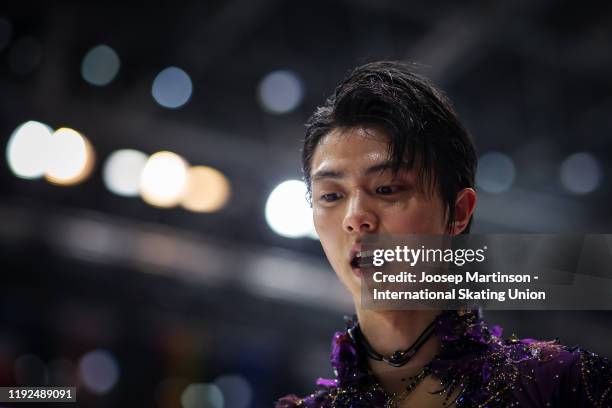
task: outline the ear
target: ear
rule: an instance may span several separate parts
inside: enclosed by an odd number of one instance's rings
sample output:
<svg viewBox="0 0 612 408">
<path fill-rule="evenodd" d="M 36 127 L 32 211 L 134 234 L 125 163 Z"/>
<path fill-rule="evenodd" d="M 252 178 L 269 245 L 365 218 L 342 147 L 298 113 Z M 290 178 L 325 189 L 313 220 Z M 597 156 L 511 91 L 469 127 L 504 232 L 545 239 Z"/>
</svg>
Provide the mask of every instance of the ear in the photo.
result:
<svg viewBox="0 0 612 408">
<path fill-rule="evenodd" d="M 471 188 L 465 188 L 457 194 L 457 198 L 455 204 L 455 219 L 451 229 L 451 235 L 458 235 L 466 228 L 471 218 L 476 206 L 477 198 L 476 192 Z"/>
</svg>

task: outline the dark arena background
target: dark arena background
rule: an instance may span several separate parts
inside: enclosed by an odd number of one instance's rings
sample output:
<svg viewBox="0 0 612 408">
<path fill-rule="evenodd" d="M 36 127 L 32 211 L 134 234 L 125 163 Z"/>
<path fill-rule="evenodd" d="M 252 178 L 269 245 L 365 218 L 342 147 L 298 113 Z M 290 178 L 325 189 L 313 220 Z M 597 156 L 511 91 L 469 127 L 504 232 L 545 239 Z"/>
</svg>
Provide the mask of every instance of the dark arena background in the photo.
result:
<svg viewBox="0 0 612 408">
<path fill-rule="evenodd" d="M 365 62 L 388 59 L 408 61 L 446 91 L 473 137 L 481 158 L 476 185 L 479 196 L 473 233 L 609 233 L 612 229 L 612 6 L 611 2 L 529 1 L 494 2 L 322 1 L 299 2 L 231 0 L 227 1 L 142 3 L 74 2 L 4 2 L 0 7 L 0 261 L 0 386 L 75 385 L 80 407 L 270 407 L 279 395 L 311 393 L 316 377 L 332 375 L 328 359 L 331 335 L 343 326 L 342 316 L 352 312 L 352 302 L 332 271 L 313 232 L 300 171 L 300 147 L 306 119 L 350 69 Z M 506 335 L 559 340 L 612 356 L 612 313 L 608 311 L 485 312 L 486 321 L 504 326 Z M 44 144 L 53 131 L 61 142 Z"/>
</svg>

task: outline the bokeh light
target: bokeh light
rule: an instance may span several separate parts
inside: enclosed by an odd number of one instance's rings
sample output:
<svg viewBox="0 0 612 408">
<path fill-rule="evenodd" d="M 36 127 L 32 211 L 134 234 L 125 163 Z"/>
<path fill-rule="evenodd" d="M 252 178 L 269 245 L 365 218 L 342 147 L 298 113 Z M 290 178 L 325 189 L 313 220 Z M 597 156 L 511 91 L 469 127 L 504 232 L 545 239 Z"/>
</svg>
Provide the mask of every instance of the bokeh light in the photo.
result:
<svg viewBox="0 0 612 408">
<path fill-rule="evenodd" d="M 120 59 L 116 52 L 109 46 L 103 44 L 95 47 L 88 51 L 83 59 L 81 67 L 81 73 L 84 80 L 93 85 L 102 86 L 109 84 L 114 79 L 118 73 L 120 68 Z"/>
<path fill-rule="evenodd" d="M 267 75 L 260 83 L 258 91 L 259 100 L 263 108 L 267 111 L 276 114 L 288 113 L 298 107 L 303 98 L 303 85 L 301 79 L 293 72 L 286 70 L 277 70 Z"/>
<path fill-rule="evenodd" d="M 13 72 L 19 75 L 27 75 L 34 71 L 40 63 L 42 59 L 42 45 L 36 38 L 27 36 L 19 39 L 15 42 L 9 53 L 9 65 Z"/>
<path fill-rule="evenodd" d="M 313 231 L 312 210 L 308 204 L 306 197 L 307 190 L 305 185 L 302 181 L 296 180 L 289 180 L 281 183 L 271 192 L 266 203 L 265 210 L 265 217 L 268 224 L 273 231 L 282 236 L 290 238 L 296 238 L 306 236 L 311 236 Z"/>
<path fill-rule="evenodd" d="M 253 391 L 251 385 L 244 377 L 237 375 L 225 375 L 217 378 L 214 382 L 222 392 L 224 400 L 224 408 L 246 408 L 251 406 Z"/>
<path fill-rule="evenodd" d="M 92 146 L 86 138 L 74 129 L 66 128 L 61 128 L 52 133 L 48 147 L 48 153 L 47 164 L 45 172 L 45 178 L 52 183 L 60 185 L 74 185 L 84 180 L 92 172 L 94 161 L 94 152 Z"/>
<path fill-rule="evenodd" d="M 171 207 L 176 205 L 182 200 L 187 184 L 187 163 L 183 158 L 172 152 L 164 151 L 153 154 L 147 161 L 142 172 L 140 182 L 140 194 L 145 201 L 153 206 L 162 207 Z"/>
<path fill-rule="evenodd" d="M 500 152 L 490 152 L 485 154 L 479 159 L 476 180 L 477 185 L 483 190 L 490 193 L 501 193 L 507 191 L 513 184 L 515 177 L 515 167 L 512 159 L 505 154 Z"/>
<path fill-rule="evenodd" d="M 180 107 L 187 103 L 191 96 L 193 91 L 192 82 L 188 74 L 180 68 L 174 67 L 168 67 L 159 73 L 154 80 L 152 87 L 152 94 L 157 103 L 164 107 L 172 109 Z"/>
<path fill-rule="evenodd" d="M 597 159 L 592 154 L 585 152 L 579 152 L 571 155 L 562 162 L 560 169 L 560 176 L 563 186 L 570 192 L 574 194 L 587 194 L 592 192 L 598 188 L 602 175 L 601 167 Z"/>
<path fill-rule="evenodd" d="M 6 156 L 9 167 L 14 174 L 19 177 L 29 179 L 33 179 L 42 177 L 47 167 L 47 154 L 51 137 L 53 130 L 45 124 L 35 121 L 29 121 L 18 126 L 12 134 L 7 145 Z"/>
<path fill-rule="evenodd" d="M 224 400 L 223 395 L 219 387 L 213 384 L 194 383 L 187 386 L 181 396 L 181 403 L 184 408 L 224 408 Z"/>
<path fill-rule="evenodd" d="M 197 212 L 213 212 L 218 210 L 226 204 L 230 194 L 230 184 L 226 177 L 220 172 L 213 168 L 205 166 L 195 166 L 188 169 L 187 187 L 181 203 L 186 209 Z"/>
<path fill-rule="evenodd" d="M 100 395 L 108 393 L 115 385 L 119 378 L 119 366 L 114 356 L 108 350 L 98 349 L 87 353 L 79 360 L 78 367 L 79 376 L 82 382 L 88 390 L 96 394 Z"/>
<path fill-rule="evenodd" d="M 107 158 L 103 170 L 103 180 L 107 188 L 112 192 L 118 195 L 129 197 L 134 196 L 138 196 L 140 188 L 140 183 L 142 172 L 147 161 L 148 157 L 145 153 L 131 149 L 123 149 L 114 152 Z"/>
</svg>

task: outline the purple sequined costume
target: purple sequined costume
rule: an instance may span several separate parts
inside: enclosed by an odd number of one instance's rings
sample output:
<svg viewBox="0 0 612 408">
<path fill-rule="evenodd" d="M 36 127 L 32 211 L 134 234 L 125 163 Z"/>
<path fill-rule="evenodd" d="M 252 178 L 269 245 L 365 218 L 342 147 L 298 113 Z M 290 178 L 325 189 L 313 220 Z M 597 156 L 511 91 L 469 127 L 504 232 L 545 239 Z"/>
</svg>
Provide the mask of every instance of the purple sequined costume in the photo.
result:
<svg viewBox="0 0 612 408">
<path fill-rule="evenodd" d="M 488 328 L 475 312 L 444 311 L 437 318 L 435 334 L 441 339 L 442 346 L 440 352 L 430 364 L 432 376 L 440 380 L 447 395 L 459 395 L 453 400 L 446 400 L 446 406 L 473 407 L 612 407 L 612 361 L 577 347 L 568 347 L 552 342 L 537 341 L 532 339 L 502 339 L 499 326 Z M 331 362 L 336 374 L 336 379 L 318 379 L 319 389 L 303 399 L 291 394 L 276 402 L 276 408 L 386 407 L 389 402 L 389 397 L 367 370 L 363 354 L 346 331 L 335 333 L 332 345 Z"/>
</svg>

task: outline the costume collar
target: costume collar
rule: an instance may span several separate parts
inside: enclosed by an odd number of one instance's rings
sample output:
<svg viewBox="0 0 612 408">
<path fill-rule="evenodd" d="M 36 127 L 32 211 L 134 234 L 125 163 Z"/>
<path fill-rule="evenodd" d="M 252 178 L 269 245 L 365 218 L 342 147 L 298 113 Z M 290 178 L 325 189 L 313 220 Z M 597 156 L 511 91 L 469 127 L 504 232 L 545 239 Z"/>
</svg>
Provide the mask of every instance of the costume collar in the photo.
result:
<svg viewBox="0 0 612 408">
<path fill-rule="evenodd" d="M 473 310 L 463 311 L 451 310 L 444 311 L 436 317 L 435 334 L 442 341 L 441 350 L 432 363 L 433 368 L 439 371 L 450 367 L 447 363 L 485 348 L 491 343 L 499 340 L 501 333 L 501 328 L 496 326 L 489 329 L 479 317 L 478 311 Z M 357 323 L 356 319 L 347 321 L 348 326 L 346 331 L 334 333 L 330 361 L 336 375 L 336 379 L 318 379 L 317 384 L 327 387 L 348 386 L 357 384 L 369 377 L 365 355 L 360 346 L 356 344 L 348 333 L 348 329 L 354 327 Z"/>
</svg>

